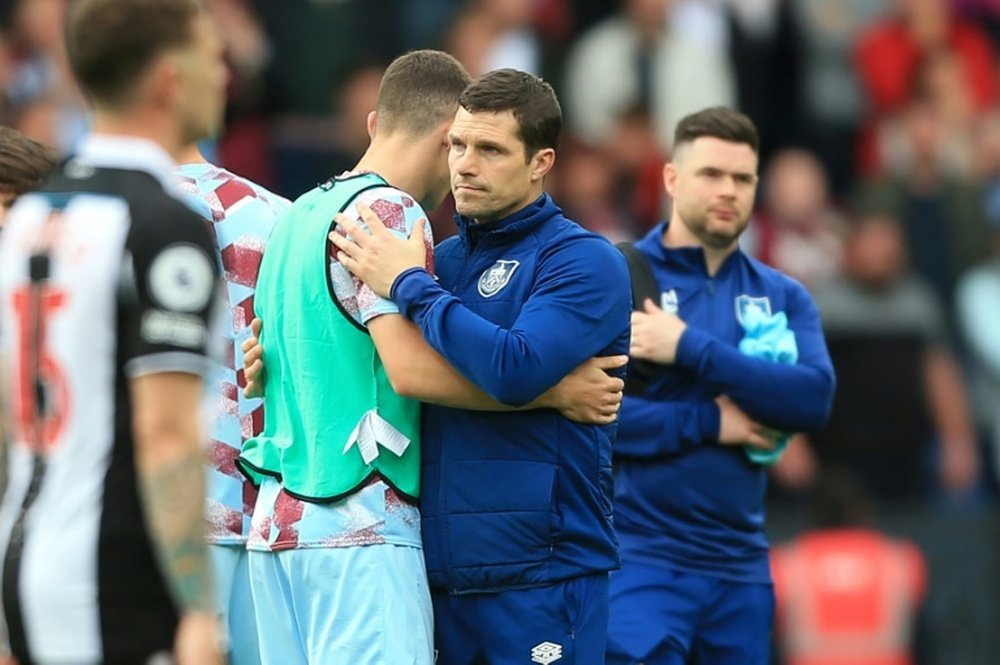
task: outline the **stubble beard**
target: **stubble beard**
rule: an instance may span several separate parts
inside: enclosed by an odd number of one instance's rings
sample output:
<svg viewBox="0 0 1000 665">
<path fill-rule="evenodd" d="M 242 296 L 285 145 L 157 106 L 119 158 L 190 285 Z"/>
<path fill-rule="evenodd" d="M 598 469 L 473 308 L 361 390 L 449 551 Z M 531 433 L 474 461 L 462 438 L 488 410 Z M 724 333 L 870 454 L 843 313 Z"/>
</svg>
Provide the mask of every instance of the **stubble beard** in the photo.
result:
<svg viewBox="0 0 1000 665">
<path fill-rule="evenodd" d="M 481 221 L 480 217 L 485 215 L 490 216 L 493 212 L 490 208 L 488 199 L 485 191 L 480 190 L 478 197 L 470 197 L 466 198 L 464 203 L 456 196 L 455 198 L 456 212 L 465 217 Z"/>
<path fill-rule="evenodd" d="M 738 225 L 734 226 L 732 231 L 728 230 L 721 232 L 710 230 L 710 217 L 708 211 L 694 215 L 682 215 L 681 220 L 689 230 L 693 234 L 707 247 L 717 250 L 727 249 L 736 243 L 747 227 L 750 218 L 740 219 Z"/>
</svg>

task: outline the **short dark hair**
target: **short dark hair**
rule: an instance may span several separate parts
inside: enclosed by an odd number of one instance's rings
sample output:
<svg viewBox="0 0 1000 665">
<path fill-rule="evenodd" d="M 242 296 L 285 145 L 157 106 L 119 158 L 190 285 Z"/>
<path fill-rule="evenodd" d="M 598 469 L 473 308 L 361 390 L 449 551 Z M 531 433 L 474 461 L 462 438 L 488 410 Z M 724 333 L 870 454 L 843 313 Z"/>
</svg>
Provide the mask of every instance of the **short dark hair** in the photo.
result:
<svg viewBox="0 0 1000 665">
<path fill-rule="evenodd" d="M 727 142 L 748 144 L 756 154 L 759 150 L 759 136 L 756 126 L 748 116 L 734 109 L 719 106 L 707 108 L 682 118 L 675 127 L 674 146 L 692 142 L 698 138 L 707 137 L 720 139 Z"/>
<path fill-rule="evenodd" d="M 433 130 L 456 113 L 460 94 L 471 81 L 469 74 L 457 59 L 443 51 L 424 49 L 409 52 L 395 59 L 386 70 L 380 83 L 376 107 L 378 126 L 390 132 L 399 128 L 418 136 Z"/>
<path fill-rule="evenodd" d="M 525 146 L 526 159 L 530 159 L 539 150 L 545 148 L 557 149 L 562 125 L 561 108 L 552 86 L 539 77 L 515 69 L 505 68 L 490 72 L 478 78 L 462 93 L 459 103 L 469 113 L 512 111 L 519 127 L 519 137 Z"/>
<path fill-rule="evenodd" d="M 41 185 L 47 178 L 55 167 L 57 160 L 56 152 L 50 147 L 31 138 L 12 128 L 0 126 L 0 192 L 11 193 L 18 196 Z"/>
<path fill-rule="evenodd" d="M 168 50 L 188 44 L 194 37 L 194 20 L 201 11 L 199 0 L 77 0 L 71 5 L 66 34 L 67 53 L 72 70 L 85 96 L 93 102 L 119 107 L 128 101 L 138 82 L 152 63 Z"/>
</svg>

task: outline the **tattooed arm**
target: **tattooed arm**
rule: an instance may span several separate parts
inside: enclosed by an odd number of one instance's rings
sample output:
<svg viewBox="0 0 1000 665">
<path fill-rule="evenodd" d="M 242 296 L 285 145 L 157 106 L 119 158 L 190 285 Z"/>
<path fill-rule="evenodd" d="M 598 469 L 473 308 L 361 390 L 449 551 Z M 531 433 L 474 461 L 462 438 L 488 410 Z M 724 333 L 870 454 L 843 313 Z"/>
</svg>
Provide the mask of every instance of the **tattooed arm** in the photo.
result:
<svg viewBox="0 0 1000 665">
<path fill-rule="evenodd" d="M 133 407 L 139 492 L 153 544 L 165 580 L 182 615 L 177 646 L 180 653 L 186 633 L 214 631 L 213 589 L 204 528 L 205 482 L 204 461 L 200 443 L 199 419 L 202 385 L 200 377 L 192 374 L 172 373 L 156 373 L 132 379 L 130 385 Z M 190 656 L 190 662 L 215 662 Z M 180 662 L 188 660 L 177 653 Z M 202 644 L 206 640 L 193 640 Z"/>
</svg>

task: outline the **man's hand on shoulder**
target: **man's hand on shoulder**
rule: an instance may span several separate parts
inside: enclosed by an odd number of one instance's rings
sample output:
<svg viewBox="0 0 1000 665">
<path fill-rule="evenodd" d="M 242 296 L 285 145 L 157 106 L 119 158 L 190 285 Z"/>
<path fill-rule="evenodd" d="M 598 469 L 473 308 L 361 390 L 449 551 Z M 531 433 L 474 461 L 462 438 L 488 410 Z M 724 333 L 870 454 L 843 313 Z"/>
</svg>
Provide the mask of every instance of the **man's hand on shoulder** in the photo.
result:
<svg viewBox="0 0 1000 665">
<path fill-rule="evenodd" d="M 330 241 L 338 248 L 337 258 L 339 262 L 380 296 L 388 298 L 395 279 L 406 270 L 426 267 L 427 257 L 424 235 L 425 219 L 417 220 L 409 237 L 405 240 L 394 235 L 371 208 L 359 202 L 357 209 L 369 232 L 364 229 L 347 215 L 340 213 L 335 217 L 336 224 L 345 232 L 346 236 L 335 230 L 329 234 Z"/>
<path fill-rule="evenodd" d="M 616 421 L 621 404 L 624 385 L 624 380 L 609 375 L 606 371 L 622 367 L 629 361 L 627 356 L 593 357 L 580 365 L 557 384 L 544 393 L 537 401 L 537 405 L 556 409 L 570 420 L 586 424 L 609 424 Z"/>
<path fill-rule="evenodd" d="M 681 337 L 687 326 L 679 317 L 658 307 L 647 298 L 644 303 L 644 311 L 634 311 L 631 316 L 631 336 L 630 355 L 634 358 L 646 360 L 661 364 L 671 364 L 675 363 L 677 348 Z"/>
</svg>

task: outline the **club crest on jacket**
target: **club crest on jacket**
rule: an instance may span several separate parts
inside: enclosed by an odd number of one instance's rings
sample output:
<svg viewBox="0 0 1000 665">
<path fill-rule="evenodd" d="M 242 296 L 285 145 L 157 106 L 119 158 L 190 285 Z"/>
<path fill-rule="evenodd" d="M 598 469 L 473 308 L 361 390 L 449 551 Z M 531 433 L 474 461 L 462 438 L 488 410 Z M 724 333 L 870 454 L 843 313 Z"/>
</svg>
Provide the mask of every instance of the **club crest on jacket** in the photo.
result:
<svg viewBox="0 0 1000 665">
<path fill-rule="evenodd" d="M 515 260 L 498 260 L 495 264 L 483 272 L 478 282 L 478 293 L 485 298 L 489 298 L 493 296 L 505 287 L 520 264 L 520 262 Z"/>
<path fill-rule="evenodd" d="M 735 299 L 735 311 L 737 320 L 742 324 L 744 323 L 744 316 L 747 311 L 752 308 L 759 309 L 765 316 L 770 317 L 772 313 L 770 300 L 767 296 L 753 297 L 746 294 L 742 294 Z"/>
</svg>

